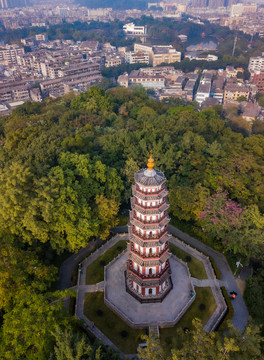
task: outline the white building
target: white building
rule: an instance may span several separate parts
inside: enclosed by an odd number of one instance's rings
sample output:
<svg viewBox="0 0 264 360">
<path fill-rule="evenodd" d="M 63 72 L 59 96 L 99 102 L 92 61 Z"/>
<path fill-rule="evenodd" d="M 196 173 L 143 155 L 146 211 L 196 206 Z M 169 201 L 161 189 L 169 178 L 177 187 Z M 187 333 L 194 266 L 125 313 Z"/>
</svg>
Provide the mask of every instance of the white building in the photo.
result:
<svg viewBox="0 0 264 360">
<path fill-rule="evenodd" d="M 138 63 L 142 63 L 149 64 L 149 62 L 150 58 L 148 53 L 142 52 L 134 52 L 130 51 L 125 53 L 125 59 L 126 63 L 133 64 Z"/>
<path fill-rule="evenodd" d="M 231 17 L 240 16 L 243 14 L 244 8 L 244 4 L 240 3 L 236 4 L 234 4 L 231 6 L 230 15 Z"/>
<path fill-rule="evenodd" d="M 209 73 L 204 73 L 201 79 L 200 83 L 198 87 L 197 93 L 195 99 L 199 104 L 200 105 L 208 98 L 210 97 L 211 87 L 212 79 L 212 75 Z"/>
<path fill-rule="evenodd" d="M 260 56 L 256 57 L 251 57 L 249 61 L 248 69 L 250 73 L 254 73 L 258 74 L 264 72 L 264 58 L 263 56 Z"/>
<path fill-rule="evenodd" d="M 48 38 L 47 34 L 36 34 L 35 37 L 36 41 L 40 41 L 47 42 L 48 40 Z"/>
<path fill-rule="evenodd" d="M 146 34 L 146 26 L 137 26 L 133 23 L 128 23 L 123 26 L 123 30 L 126 34 L 131 35 L 142 35 Z"/>
</svg>

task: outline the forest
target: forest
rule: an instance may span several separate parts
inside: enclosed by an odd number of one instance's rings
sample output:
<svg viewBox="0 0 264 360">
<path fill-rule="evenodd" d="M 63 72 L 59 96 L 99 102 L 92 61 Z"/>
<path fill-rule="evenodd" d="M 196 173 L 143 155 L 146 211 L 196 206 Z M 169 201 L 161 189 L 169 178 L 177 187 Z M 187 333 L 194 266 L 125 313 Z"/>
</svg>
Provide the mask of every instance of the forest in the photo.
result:
<svg viewBox="0 0 264 360">
<path fill-rule="evenodd" d="M 120 212 L 127 211 L 135 172 L 146 165 L 151 150 L 157 167 L 166 174 L 169 192 L 170 214 L 173 223 L 183 227 L 203 241 L 235 260 L 240 259 L 243 264 L 252 264 L 254 273 L 247 283 L 245 297 L 252 319 L 243 337 L 232 329 L 222 337 L 218 334 L 206 335 L 197 320 L 195 330 L 183 339 L 181 348 L 172 350 L 171 359 L 198 359 L 193 357 L 186 357 L 192 341 L 196 341 L 199 359 L 260 359 L 263 348 L 263 332 L 258 327 L 264 323 L 264 232 L 264 135 L 260 133 L 243 133 L 233 130 L 222 108 L 218 107 L 198 111 L 195 107 L 172 100 L 168 103 L 156 101 L 148 97 L 143 89 L 111 88 L 107 92 L 92 86 L 89 91 L 78 95 L 71 93 L 55 100 L 48 98 L 42 103 L 26 103 L 14 110 L 11 115 L 0 119 L 0 337 L 0 359 L 13 359 L 118 359 L 117 355 L 95 343 L 89 341 L 77 320 L 64 310 L 62 301 L 67 295 L 75 296 L 70 291 L 57 291 L 59 267 L 63 260 L 95 238 L 106 239 L 111 228 L 118 224 Z M 150 350 L 157 348 L 152 339 L 147 339 L 151 344 L 141 357 L 145 359 L 162 359 L 164 349 L 160 349 L 160 357 L 154 357 Z M 212 354 L 209 344 L 214 344 L 216 353 Z"/>
</svg>

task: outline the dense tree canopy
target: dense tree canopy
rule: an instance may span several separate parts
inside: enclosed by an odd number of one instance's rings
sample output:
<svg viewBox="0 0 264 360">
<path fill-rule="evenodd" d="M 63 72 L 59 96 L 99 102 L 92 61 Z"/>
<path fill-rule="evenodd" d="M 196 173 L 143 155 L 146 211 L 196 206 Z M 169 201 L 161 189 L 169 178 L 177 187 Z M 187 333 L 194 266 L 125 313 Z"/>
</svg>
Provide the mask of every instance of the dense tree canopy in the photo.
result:
<svg viewBox="0 0 264 360">
<path fill-rule="evenodd" d="M 96 236 L 107 237 L 110 228 L 116 224 L 119 207 L 127 208 L 135 172 L 146 165 L 146 161 L 152 149 L 155 166 L 164 172 L 168 180 L 170 210 L 172 218 L 194 224 L 199 231 L 208 234 L 213 244 L 222 249 L 255 261 L 264 260 L 263 218 L 264 206 L 263 161 L 264 137 L 260 134 L 243 134 L 233 131 L 221 108 L 217 107 L 199 111 L 192 105 L 187 106 L 177 101 L 158 102 L 149 98 L 142 88 L 131 90 L 116 87 L 107 91 L 92 87 L 89 92 L 78 95 L 70 94 L 54 101 L 47 99 L 41 104 L 27 103 L 13 111 L 11 115 L 0 120 L 0 304 L 1 315 L 0 347 L 4 352 L 4 359 L 14 359 L 14 352 L 21 359 L 69 358 L 78 352 L 80 358 L 99 356 L 94 347 L 84 348 L 84 339 L 79 335 L 75 338 L 73 334 L 76 328 L 74 320 L 63 312 L 61 301 L 67 294 L 54 291 L 58 270 L 54 262 L 56 256 L 64 251 L 75 252 Z M 216 342 L 218 350 L 244 346 L 236 341 L 232 343 Z M 174 359 L 184 358 L 184 348 L 175 350 Z M 258 285 L 253 281 L 248 284 L 254 294 L 258 291 Z M 62 342 L 63 335 L 70 348 L 65 354 Z M 257 301 L 248 294 L 248 303 L 253 306 Z M 214 338 L 204 337 L 205 343 L 215 342 Z"/>
<path fill-rule="evenodd" d="M 177 333 L 177 340 L 182 344 L 176 349 L 174 347 L 170 353 L 167 349 L 160 346 L 159 340 L 152 337 L 145 336 L 147 347 L 139 350 L 138 354 L 141 359 L 146 360 L 215 360 L 247 360 L 251 358 L 255 360 L 262 359 L 261 345 L 263 340 L 259 333 L 259 328 L 250 325 L 246 329 L 243 334 L 242 334 L 230 325 L 229 328 L 224 335 L 213 332 L 209 334 L 204 331 L 201 321 L 198 319 L 194 319 L 193 322 L 194 330 L 186 332 L 180 329 Z"/>
</svg>

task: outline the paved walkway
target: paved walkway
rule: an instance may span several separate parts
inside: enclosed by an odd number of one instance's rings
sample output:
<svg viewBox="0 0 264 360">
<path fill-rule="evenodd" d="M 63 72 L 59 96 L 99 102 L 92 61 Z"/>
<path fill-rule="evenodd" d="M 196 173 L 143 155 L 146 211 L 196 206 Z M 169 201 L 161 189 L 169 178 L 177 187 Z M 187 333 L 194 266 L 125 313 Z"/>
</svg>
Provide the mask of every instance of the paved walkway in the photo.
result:
<svg viewBox="0 0 264 360">
<path fill-rule="evenodd" d="M 210 279 L 202 279 L 202 280 L 192 277 L 191 278 L 192 282 L 194 286 L 201 287 L 211 287 L 215 285 L 215 281 L 219 287 L 225 286 L 227 284 L 223 281 L 221 280 L 215 280 L 217 281 Z"/>
<path fill-rule="evenodd" d="M 244 330 L 248 320 L 249 314 L 243 298 L 237 285 L 236 280 L 234 276 L 224 255 L 220 253 L 196 239 L 192 237 L 173 226 L 169 224 L 169 232 L 173 235 L 181 239 L 192 246 L 205 253 L 212 257 L 215 261 L 221 274 L 221 279 L 224 283 L 228 293 L 235 290 L 238 294 L 237 298 L 232 302 L 234 309 L 234 315 L 232 321 L 235 326 L 242 331 Z M 128 230 L 127 226 L 121 226 L 113 229 L 118 232 L 127 232 Z"/>
<path fill-rule="evenodd" d="M 129 253 L 125 252 L 106 266 L 105 271 L 105 289 L 104 296 L 105 302 L 111 310 L 117 314 L 132 327 L 144 328 L 148 327 L 151 322 L 162 327 L 167 327 L 172 326 L 178 321 L 191 305 L 195 299 L 195 296 L 191 297 L 190 292 L 194 291 L 187 264 L 173 256 L 170 258 L 171 276 L 173 287 L 161 303 L 141 303 L 133 297 L 126 291 L 124 271 L 125 271 Z"/>
<path fill-rule="evenodd" d="M 74 271 L 75 267 L 83 260 L 85 256 L 89 255 L 96 247 L 100 246 L 103 242 L 103 241 L 99 238 L 95 240 L 88 243 L 88 244 L 85 248 L 81 248 L 76 254 L 74 254 L 67 259 L 63 262 L 60 268 L 58 289 L 60 290 L 64 290 L 72 286 L 72 279 L 71 281 Z"/>
</svg>

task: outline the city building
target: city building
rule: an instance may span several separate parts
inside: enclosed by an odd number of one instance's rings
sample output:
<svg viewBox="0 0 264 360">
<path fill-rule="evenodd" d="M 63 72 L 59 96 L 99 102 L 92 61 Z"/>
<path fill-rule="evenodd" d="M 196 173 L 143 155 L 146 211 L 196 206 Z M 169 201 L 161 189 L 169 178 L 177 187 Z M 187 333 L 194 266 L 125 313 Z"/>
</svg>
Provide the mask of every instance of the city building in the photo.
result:
<svg viewBox="0 0 264 360">
<path fill-rule="evenodd" d="M 6 9 L 18 7 L 23 7 L 28 6 L 30 5 L 30 1 L 26 0 L 0 0 L 0 9 Z"/>
<path fill-rule="evenodd" d="M 17 57 L 24 54 L 24 49 L 16 45 L 6 45 L 5 48 L 0 49 L 0 64 L 8 65 L 11 64 L 17 64 Z"/>
<path fill-rule="evenodd" d="M 123 27 L 123 31 L 128 35 L 145 35 L 147 32 L 147 27 L 145 26 L 136 26 L 133 22 L 126 24 Z"/>
<path fill-rule="evenodd" d="M 193 101 L 194 94 L 194 90 L 195 86 L 197 80 L 193 79 L 188 79 L 187 83 L 186 84 L 184 89 L 186 94 L 186 100 L 189 101 Z"/>
<path fill-rule="evenodd" d="M 134 52 L 130 51 L 125 53 L 125 59 L 126 63 L 133 64 L 138 63 L 142 63 L 149 64 L 150 58 L 149 60 L 149 55 L 148 53 L 137 51 L 139 52 Z"/>
<path fill-rule="evenodd" d="M 264 56 L 259 56 L 257 57 L 251 57 L 249 61 L 248 69 L 250 73 L 255 73 L 257 74 L 264 73 Z"/>
<path fill-rule="evenodd" d="M 223 91 L 225 80 L 226 79 L 222 76 L 218 76 L 217 79 L 214 80 L 212 84 L 211 92 L 211 96 L 215 99 L 217 99 L 219 104 L 221 104 L 223 103 L 224 93 L 224 89 Z"/>
<path fill-rule="evenodd" d="M 226 66 L 226 76 L 229 78 L 238 76 L 237 75 L 237 70 L 232 66 Z"/>
<path fill-rule="evenodd" d="M 258 91 L 263 93 L 264 91 L 264 73 L 260 73 L 258 74 L 254 74 L 252 81 L 252 83 L 256 84 L 257 86 Z"/>
<path fill-rule="evenodd" d="M 238 82 L 237 83 L 233 82 L 227 82 L 224 89 L 224 102 L 235 101 L 240 97 L 245 97 L 247 101 L 248 100 L 250 92 L 250 88 L 242 83 Z"/>
<path fill-rule="evenodd" d="M 203 73 L 203 74 L 198 87 L 195 99 L 199 104 L 200 105 L 208 98 L 210 97 L 211 92 L 212 74 L 207 72 Z"/>
<path fill-rule="evenodd" d="M 129 234 L 130 241 L 126 277 L 126 291 L 142 303 L 151 302 L 161 302 L 172 289 L 171 273 L 169 260 L 170 256 L 168 238 L 169 240 L 168 229 L 169 217 L 167 211 L 169 205 L 167 199 L 168 192 L 165 185 L 166 179 L 163 173 L 154 169 L 154 161 L 151 155 L 148 161 L 148 168 L 138 171 L 135 175 L 135 184 L 132 188 L 133 197 L 131 203 Z"/>
<path fill-rule="evenodd" d="M 240 104 L 240 108 L 242 115 L 241 115 L 246 121 L 251 122 L 258 118 L 259 115 L 261 111 L 261 107 L 259 106 L 257 102 L 253 103 L 249 103 L 245 101 Z"/>
<path fill-rule="evenodd" d="M 168 64 L 181 61 L 181 52 L 176 51 L 176 49 L 171 45 L 148 45 L 135 43 L 134 46 L 134 51 L 137 52 L 139 51 L 144 52 L 149 54 L 150 59 L 150 63 L 154 66 L 160 65 L 160 64 L 164 63 L 168 63 Z"/>
<path fill-rule="evenodd" d="M 129 75 L 129 84 L 132 85 L 140 85 L 146 88 L 159 89 L 164 88 L 165 86 L 165 77 L 163 76 L 157 75 L 153 76 L 145 75 Z"/>
<path fill-rule="evenodd" d="M 118 55 L 116 56 L 107 56 L 105 62 L 105 67 L 113 67 L 118 66 L 122 64 L 122 58 Z"/>
<path fill-rule="evenodd" d="M 11 102 L 22 101 L 24 102 L 30 100 L 29 91 L 29 87 L 25 84 L 15 84 L 12 86 L 8 86 L 1 88 L 0 89 L 0 102 Z"/>
<path fill-rule="evenodd" d="M 35 37 L 36 41 L 45 42 L 49 41 L 48 40 L 48 38 L 47 34 L 36 34 Z"/>
</svg>

